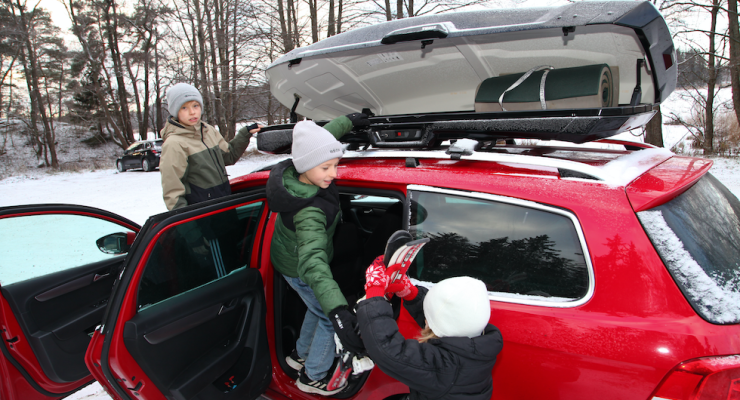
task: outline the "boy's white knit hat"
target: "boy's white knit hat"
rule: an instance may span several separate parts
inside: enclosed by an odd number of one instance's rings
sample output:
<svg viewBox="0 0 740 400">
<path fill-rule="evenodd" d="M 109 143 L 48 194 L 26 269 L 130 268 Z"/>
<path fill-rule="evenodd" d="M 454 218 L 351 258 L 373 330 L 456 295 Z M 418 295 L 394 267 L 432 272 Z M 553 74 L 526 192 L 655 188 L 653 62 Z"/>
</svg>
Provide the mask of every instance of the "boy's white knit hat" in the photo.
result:
<svg viewBox="0 0 740 400">
<path fill-rule="evenodd" d="M 491 312 L 487 289 L 482 281 L 470 277 L 465 276 L 445 279 L 439 282 L 429 290 L 423 302 L 423 307 L 426 320 L 429 326 L 438 337 L 475 337 L 481 334 L 489 321 Z"/>
<path fill-rule="evenodd" d="M 300 121 L 293 127 L 293 136 L 292 149 L 293 163 L 298 173 L 303 173 L 329 160 L 343 157 L 343 148 L 340 142 L 327 130 L 317 125 L 312 121 Z"/>
<path fill-rule="evenodd" d="M 198 89 L 191 85 L 186 83 L 178 83 L 170 88 L 167 92 L 168 111 L 173 117 L 177 117 L 180 109 L 182 105 L 190 101 L 196 101 L 200 103 L 201 107 L 203 106 L 203 101 L 202 96 Z"/>
</svg>

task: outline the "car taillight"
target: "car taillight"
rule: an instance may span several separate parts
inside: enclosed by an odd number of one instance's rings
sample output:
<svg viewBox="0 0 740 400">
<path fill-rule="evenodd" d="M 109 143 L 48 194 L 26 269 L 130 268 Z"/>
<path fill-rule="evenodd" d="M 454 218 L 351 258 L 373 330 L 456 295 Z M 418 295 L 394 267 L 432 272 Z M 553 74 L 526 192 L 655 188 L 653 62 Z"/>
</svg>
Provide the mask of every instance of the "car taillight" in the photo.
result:
<svg viewBox="0 0 740 400">
<path fill-rule="evenodd" d="M 731 356 L 698 358 L 681 363 L 670 372 L 666 376 L 650 398 L 652 400 L 740 400 L 740 354 Z"/>
<path fill-rule="evenodd" d="M 150 151 L 154 154 L 158 154 L 158 150 L 157 149 L 153 149 Z"/>
</svg>

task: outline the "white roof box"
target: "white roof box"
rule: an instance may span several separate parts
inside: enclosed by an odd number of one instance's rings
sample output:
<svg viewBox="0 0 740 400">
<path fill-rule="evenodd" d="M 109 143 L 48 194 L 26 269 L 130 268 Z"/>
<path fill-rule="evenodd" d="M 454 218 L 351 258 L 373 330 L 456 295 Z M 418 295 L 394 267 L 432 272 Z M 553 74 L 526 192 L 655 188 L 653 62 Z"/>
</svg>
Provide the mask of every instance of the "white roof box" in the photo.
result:
<svg viewBox="0 0 740 400">
<path fill-rule="evenodd" d="M 605 2 L 579 2 L 560 7 L 459 12 L 401 19 L 350 31 L 292 51 L 275 61 L 267 70 L 272 93 L 284 105 L 309 118 L 323 121 L 368 107 L 375 115 L 398 115 L 459 112 L 499 112 L 627 107 L 660 103 L 675 89 L 677 70 L 672 39 L 664 19 L 650 2 L 609 1 Z"/>
</svg>

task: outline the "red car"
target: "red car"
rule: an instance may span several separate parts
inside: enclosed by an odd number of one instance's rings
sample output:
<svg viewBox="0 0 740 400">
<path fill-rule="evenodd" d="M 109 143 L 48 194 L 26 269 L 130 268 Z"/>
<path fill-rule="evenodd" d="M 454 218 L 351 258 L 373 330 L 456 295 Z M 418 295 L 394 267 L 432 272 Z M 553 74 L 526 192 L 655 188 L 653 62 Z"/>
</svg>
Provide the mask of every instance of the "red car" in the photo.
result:
<svg viewBox="0 0 740 400">
<path fill-rule="evenodd" d="M 494 399 L 740 399 L 740 202 L 708 172 L 712 161 L 678 156 L 653 146 L 605 139 L 645 123 L 675 85 L 676 67 L 669 33 L 656 9 L 648 2 L 583 2 L 556 9 L 514 10 L 431 16 L 375 25 L 365 33 L 380 31 L 385 53 L 372 50 L 373 36 L 347 32 L 286 56 L 269 68 L 273 93 L 302 93 L 288 98 L 296 112 L 322 120 L 348 111 L 341 107 L 369 109 L 371 126 L 343 137 L 349 149 L 339 165 L 338 184 L 344 221 L 335 237 L 334 276 L 350 302 L 361 296 L 365 268 L 383 249 L 389 234 L 400 228 L 430 239 L 408 272 L 418 285 L 431 285 L 447 277 L 469 275 L 485 281 L 491 302 L 491 322 L 501 330 L 505 343 L 493 371 Z M 294 347 L 306 307 L 270 264 L 270 243 L 277 214 L 270 212 L 264 191 L 270 167 L 232 180 L 233 195 L 151 217 L 143 227 L 102 210 L 66 205 L 17 206 L 0 209 L 3 351 L 1 397 L 7 400 L 60 398 L 96 378 L 114 399 L 189 399 L 318 398 L 295 387 L 296 372 L 284 362 Z M 473 87 L 476 111 L 457 101 L 456 92 L 436 97 L 445 109 L 424 113 L 410 97 L 389 103 L 398 87 L 381 87 L 370 96 L 370 80 L 392 76 L 368 70 L 379 66 L 404 75 L 409 59 L 415 66 L 455 59 L 454 48 L 467 57 L 472 52 L 510 60 L 518 75 L 497 74 Z M 332 397 L 375 400 L 398 398 L 409 390 L 377 368 L 351 377 L 349 387 Z M 264 128 L 257 142 L 262 151 L 280 152 L 290 148 L 290 125 Z M 590 99 L 571 98 L 572 79 L 595 76 L 602 87 Z M 523 61 L 544 40 L 540 54 L 558 45 L 548 75 Z M 394 304 L 403 335 L 414 338 L 421 330 L 399 304 Z M 544 103 L 527 101 L 531 75 Z M 408 76 L 417 101 L 429 89 Z M 641 78 L 610 62 L 636 65 Z M 498 39 L 516 32 L 516 46 Z M 473 66 L 483 75 L 486 57 Z M 531 140 L 558 138 L 572 144 Z M 485 29 L 470 24 L 494 21 Z M 419 79 L 430 79 L 426 72 L 416 70 Z"/>
</svg>

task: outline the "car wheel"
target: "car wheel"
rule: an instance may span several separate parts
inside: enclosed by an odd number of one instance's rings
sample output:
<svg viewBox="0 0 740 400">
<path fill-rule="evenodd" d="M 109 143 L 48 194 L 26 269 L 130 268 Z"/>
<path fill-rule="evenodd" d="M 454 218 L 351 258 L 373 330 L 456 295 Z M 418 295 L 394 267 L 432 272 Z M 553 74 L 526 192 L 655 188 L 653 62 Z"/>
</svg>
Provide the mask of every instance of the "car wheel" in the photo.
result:
<svg viewBox="0 0 740 400">
<path fill-rule="evenodd" d="M 151 171 L 150 163 L 149 162 L 147 159 L 143 159 L 142 162 L 142 167 L 143 171 L 147 172 Z"/>
<path fill-rule="evenodd" d="M 117 161 L 116 165 L 119 172 L 125 172 L 126 170 L 123 165 L 122 161 L 118 160 L 120 161 Z"/>
</svg>

